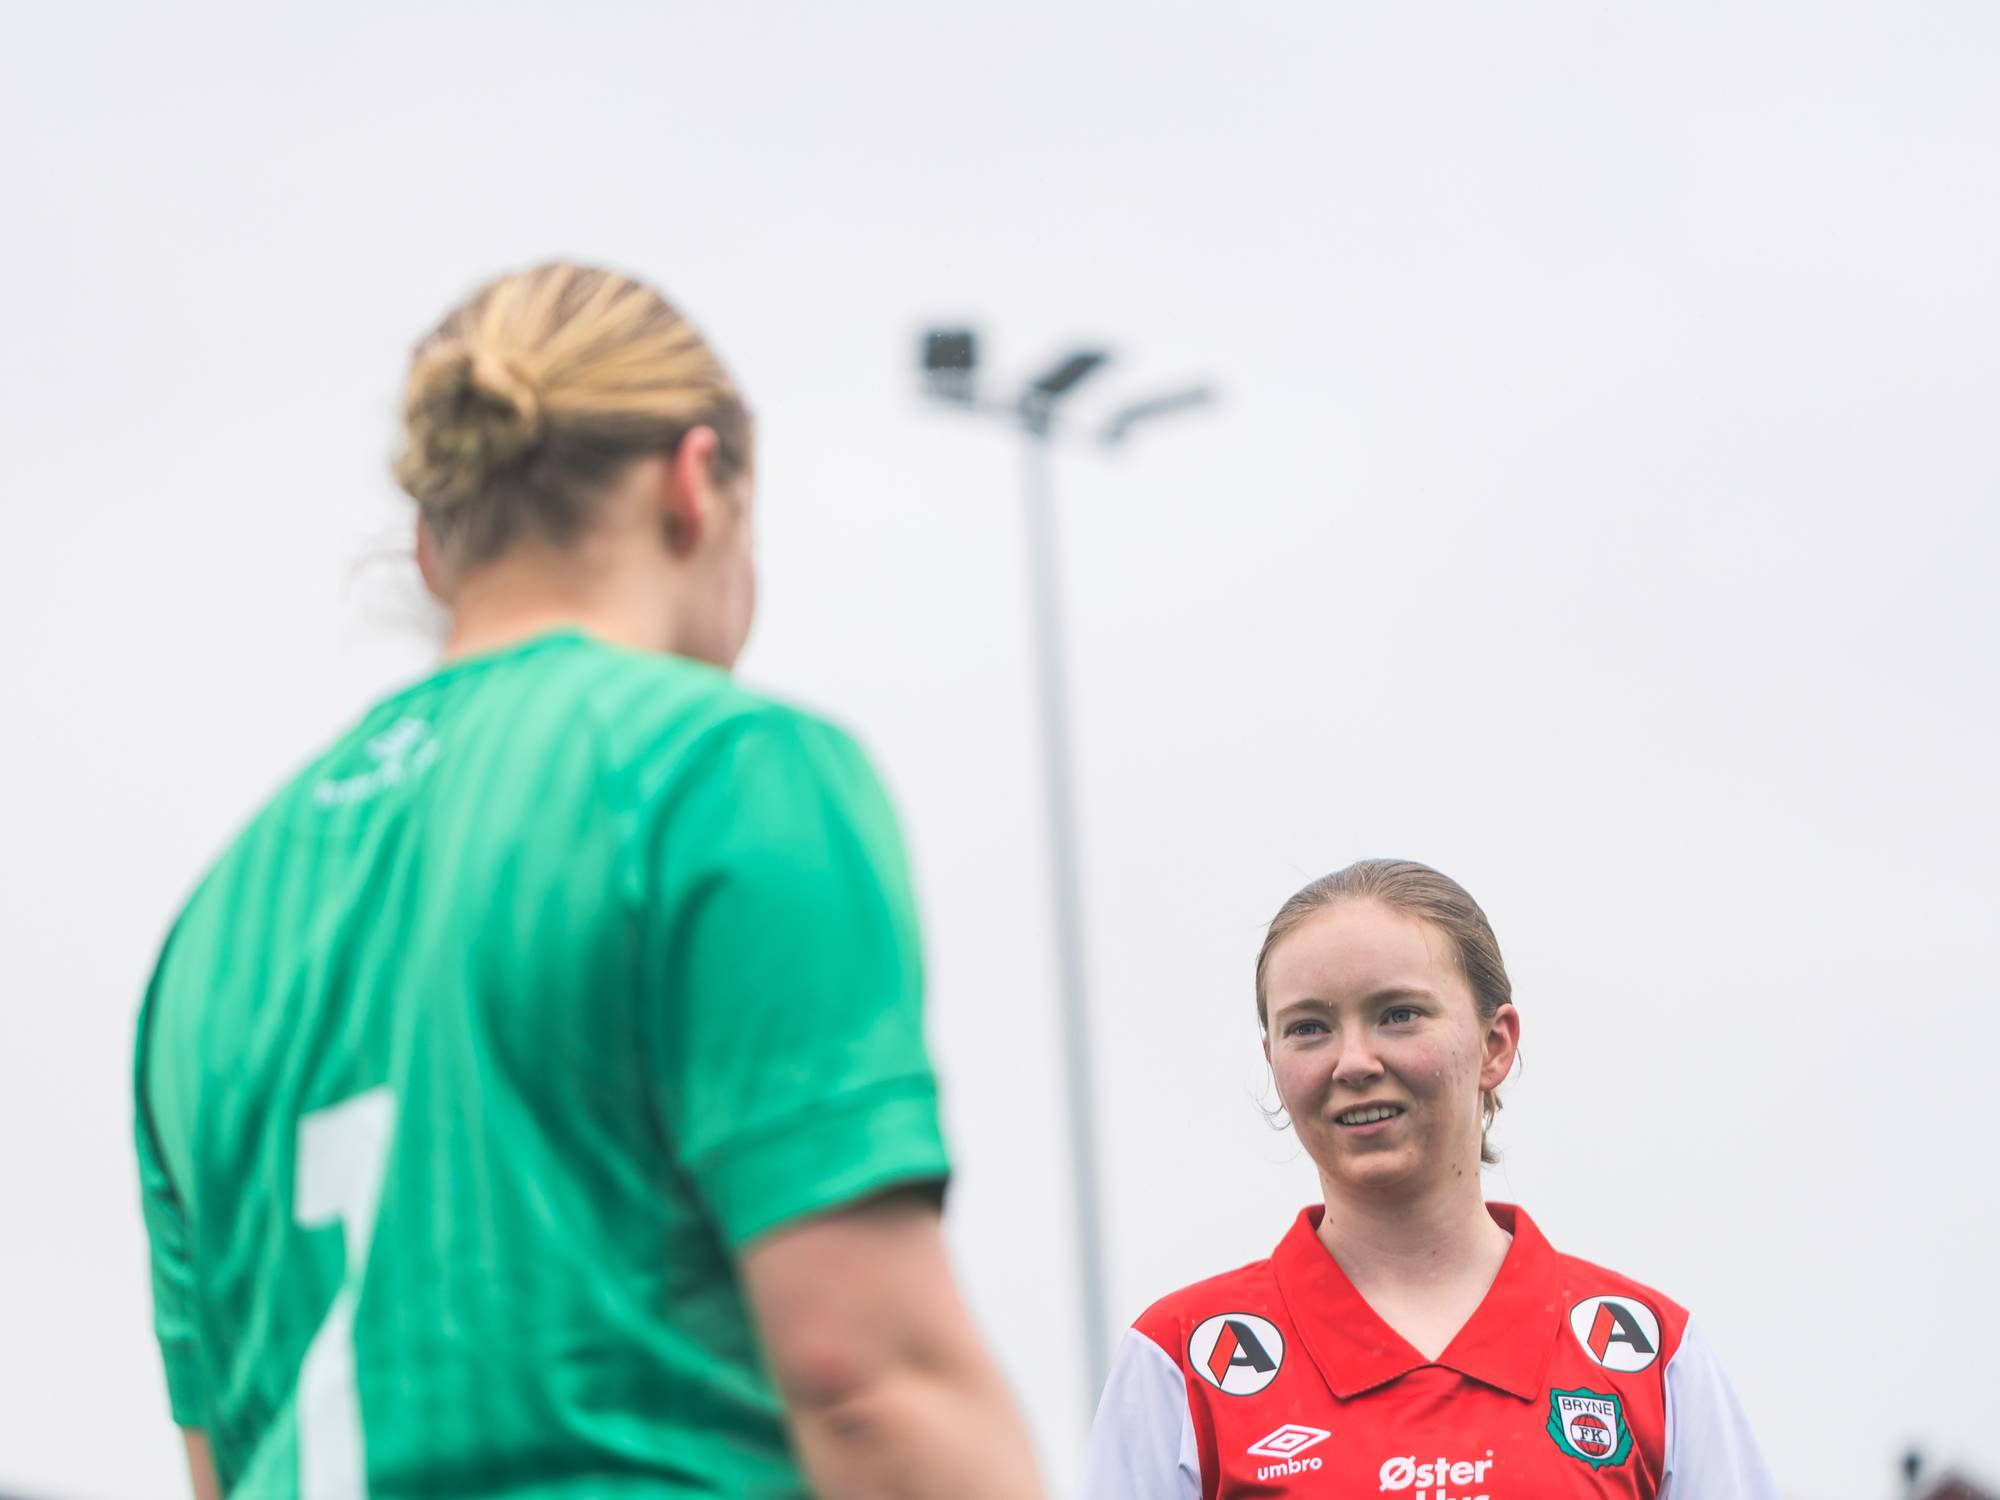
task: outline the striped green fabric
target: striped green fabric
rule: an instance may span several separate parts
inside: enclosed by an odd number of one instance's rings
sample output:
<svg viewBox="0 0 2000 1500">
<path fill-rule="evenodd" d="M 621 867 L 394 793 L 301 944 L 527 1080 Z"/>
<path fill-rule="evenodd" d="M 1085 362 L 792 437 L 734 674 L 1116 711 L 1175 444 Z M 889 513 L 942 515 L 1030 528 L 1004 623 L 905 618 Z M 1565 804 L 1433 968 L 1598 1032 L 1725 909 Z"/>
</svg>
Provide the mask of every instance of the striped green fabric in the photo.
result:
<svg viewBox="0 0 2000 1500">
<path fill-rule="evenodd" d="M 712 668 L 560 632 L 459 662 L 379 704 L 267 806 L 207 876 L 170 934 L 139 1021 L 137 1134 L 160 1339 L 175 1420 L 208 1431 L 230 1500 L 519 1496 L 803 1495 L 733 1269 L 735 1252 L 761 1232 L 895 1184 L 941 1180 L 947 1169 L 921 1024 L 919 943 L 898 830 L 875 776 L 851 740 L 822 721 L 747 693 Z"/>
</svg>

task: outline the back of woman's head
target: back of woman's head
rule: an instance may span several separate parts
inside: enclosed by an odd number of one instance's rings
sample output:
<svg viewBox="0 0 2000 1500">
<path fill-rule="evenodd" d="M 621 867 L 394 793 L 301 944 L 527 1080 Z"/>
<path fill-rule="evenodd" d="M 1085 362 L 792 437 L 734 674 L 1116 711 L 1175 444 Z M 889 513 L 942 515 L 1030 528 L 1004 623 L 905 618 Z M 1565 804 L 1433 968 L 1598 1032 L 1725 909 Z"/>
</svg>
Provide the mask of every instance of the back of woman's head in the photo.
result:
<svg viewBox="0 0 2000 1500">
<path fill-rule="evenodd" d="M 587 524 L 595 498 L 637 457 L 671 453 L 693 427 L 710 426 L 719 438 L 712 478 L 727 485 L 751 462 L 751 419 L 728 373 L 694 328 L 651 287 L 615 272 L 561 262 L 501 276 L 456 308 L 417 345 L 404 400 L 405 442 L 393 468 L 401 485 L 417 503 L 439 551 L 461 566 L 487 561 L 524 537 L 565 545 Z"/>
</svg>

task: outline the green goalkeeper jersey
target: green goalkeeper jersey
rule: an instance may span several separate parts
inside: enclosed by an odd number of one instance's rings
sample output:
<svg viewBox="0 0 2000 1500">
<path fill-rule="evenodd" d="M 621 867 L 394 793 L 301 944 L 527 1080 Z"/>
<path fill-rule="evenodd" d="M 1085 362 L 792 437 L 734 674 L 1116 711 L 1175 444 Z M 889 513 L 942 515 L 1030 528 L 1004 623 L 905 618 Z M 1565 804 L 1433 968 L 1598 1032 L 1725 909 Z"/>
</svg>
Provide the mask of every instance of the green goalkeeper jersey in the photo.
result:
<svg viewBox="0 0 2000 1500">
<path fill-rule="evenodd" d="M 733 1267 L 737 1253 L 763 1232 L 896 1184 L 941 1183 L 947 1169 L 921 1024 L 918 934 L 896 825 L 875 777 L 853 742 L 826 723 L 742 691 L 712 668 L 560 632 L 456 663 L 382 703 L 266 806 L 199 887 L 167 939 L 139 1025 L 137 1137 L 160 1342 L 175 1420 L 207 1432 L 230 1500 L 719 1495 L 739 1500 L 804 1494 Z"/>
</svg>

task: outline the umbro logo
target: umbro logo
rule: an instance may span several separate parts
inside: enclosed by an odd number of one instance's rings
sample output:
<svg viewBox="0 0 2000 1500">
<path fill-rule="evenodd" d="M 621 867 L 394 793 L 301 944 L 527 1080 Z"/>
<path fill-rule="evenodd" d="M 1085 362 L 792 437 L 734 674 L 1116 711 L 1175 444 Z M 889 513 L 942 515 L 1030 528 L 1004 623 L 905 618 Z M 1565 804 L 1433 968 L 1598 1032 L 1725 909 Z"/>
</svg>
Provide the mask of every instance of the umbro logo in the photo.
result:
<svg viewBox="0 0 2000 1500">
<path fill-rule="evenodd" d="M 1326 1430 L 1293 1423 L 1286 1423 L 1249 1446 L 1246 1451 L 1250 1455 L 1277 1458 L 1289 1458 L 1324 1441 L 1331 1434 Z"/>
<path fill-rule="evenodd" d="M 1286 1423 L 1248 1447 L 1247 1454 L 1273 1460 L 1256 1468 L 1255 1473 L 1259 1482 L 1320 1471 L 1323 1465 L 1322 1457 L 1315 1455 L 1301 1458 L 1297 1455 L 1325 1440 L 1330 1434 L 1325 1430 L 1294 1423 Z"/>
</svg>

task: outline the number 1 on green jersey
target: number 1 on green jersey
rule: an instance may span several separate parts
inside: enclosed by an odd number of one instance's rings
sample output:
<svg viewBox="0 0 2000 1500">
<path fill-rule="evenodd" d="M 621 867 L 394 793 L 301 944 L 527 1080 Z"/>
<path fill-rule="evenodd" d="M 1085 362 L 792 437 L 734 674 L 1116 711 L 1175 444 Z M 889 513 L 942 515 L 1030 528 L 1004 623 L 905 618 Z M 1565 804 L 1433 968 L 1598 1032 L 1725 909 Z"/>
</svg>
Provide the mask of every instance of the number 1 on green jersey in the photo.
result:
<svg viewBox="0 0 2000 1500">
<path fill-rule="evenodd" d="M 379 1087 L 300 1117 L 294 1219 L 304 1229 L 341 1225 L 345 1255 L 342 1284 L 303 1358 L 296 1400 L 301 1500 L 367 1500 L 366 1476 L 353 1339 L 354 1314 L 375 1223 L 387 1155 L 395 1123 L 395 1099 L 388 1087 Z"/>
</svg>

